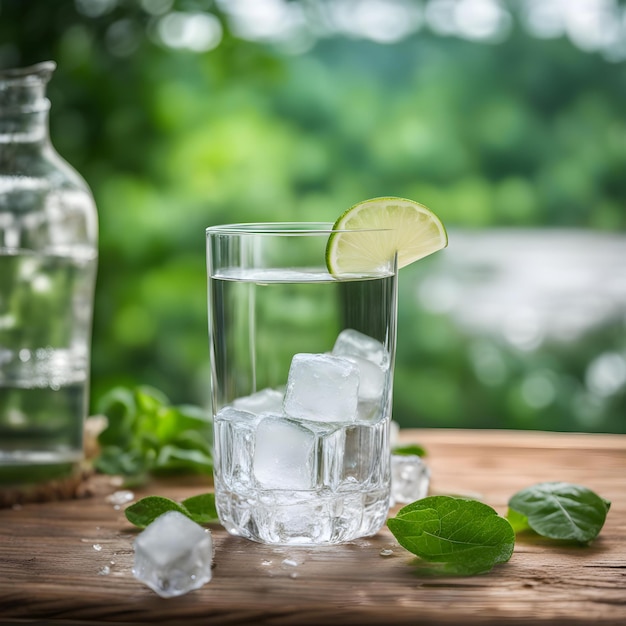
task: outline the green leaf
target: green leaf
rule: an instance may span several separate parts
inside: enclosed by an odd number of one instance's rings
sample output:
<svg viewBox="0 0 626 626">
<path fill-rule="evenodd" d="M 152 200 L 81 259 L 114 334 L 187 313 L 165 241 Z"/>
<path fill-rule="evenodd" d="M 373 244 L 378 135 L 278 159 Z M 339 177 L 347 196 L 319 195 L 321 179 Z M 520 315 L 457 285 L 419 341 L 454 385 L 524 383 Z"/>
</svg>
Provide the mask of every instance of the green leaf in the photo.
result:
<svg viewBox="0 0 626 626">
<path fill-rule="evenodd" d="M 399 455 L 403 455 L 407 456 L 412 455 L 416 456 L 423 457 L 427 456 L 427 452 L 422 446 L 415 444 L 410 445 L 402 446 L 395 447 L 391 449 L 392 454 Z"/>
<path fill-rule="evenodd" d="M 132 391 L 122 387 L 115 387 L 101 398 L 97 408 L 98 413 L 106 416 L 107 420 L 107 427 L 98 435 L 98 441 L 102 446 L 111 445 L 121 445 L 132 440 L 133 420 L 134 422 L 136 411 L 136 405 Z"/>
<path fill-rule="evenodd" d="M 135 398 L 139 411 L 146 413 L 157 411 L 163 406 L 168 406 L 170 403 L 166 395 L 156 388 L 146 385 L 140 385 L 135 390 Z"/>
<path fill-rule="evenodd" d="M 185 430 L 172 439 L 173 444 L 180 448 L 190 450 L 194 449 L 203 451 L 208 456 L 212 457 L 213 446 L 212 443 L 212 433 L 207 433 L 203 430 L 197 429 L 199 430 Z"/>
<path fill-rule="evenodd" d="M 161 448 L 156 459 L 153 471 L 157 473 L 188 473 L 211 474 L 213 466 L 212 457 L 206 454 L 204 451 L 196 449 L 186 449 L 171 445 L 166 445 Z"/>
<path fill-rule="evenodd" d="M 202 524 L 207 524 L 219 522 L 215 501 L 214 493 L 207 493 L 190 497 L 179 503 L 169 498 L 160 496 L 147 496 L 128 506 L 125 510 L 126 519 L 139 528 L 145 528 L 158 517 L 168 511 L 177 511 L 185 515 L 197 523 Z"/>
<path fill-rule="evenodd" d="M 529 529 L 528 518 L 524 515 L 510 508 L 509 507 L 506 517 L 516 533 L 522 532 Z"/>
<path fill-rule="evenodd" d="M 125 510 L 126 518 L 133 524 L 141 528 L 145 528 L 158 517 L 168 511 L 177 511 L 191 518 L 190 512 L 182 505 L 168 498 L 160 496 L 147 496 L 128 506 Z"/>
<path fill-rule="evenodd" d="M 548 538 L 586 543 L 596 538 L 604 524 L 611 503 L 584 486 L 562 482 L 545 482 L 533 485 L 516 493 L 508 502 L 510 510 L 527 517 L 529 527 L 537 533 Z"/>
<path fill-rule="evenodd" d="M 403 507 L 395 517 L 387 520 L 388 527 L 402 546 L 425 561 L 437 565 L 431 568 L 432 572 L 457 575 L 471 575 L 487 572 L 496 564 L 508 561 L 513 553 L 515 538 L 515 533 L 507 520 L 497 515 L 494 509 L 477 501 L 447 496 L 430 496 Z"/>
<path fill-rule="evenodd" d="M 127 450 L 117 446 L 106 446 L 98 457 L 94 460 L 94 466 L 98 472 L 111 475 L 137 476 L 143 473 L 145 466 L 145 459 L 140 450 L 135 450 L 131 449 Z"/>
<path fill-rule="evenodd" d="M 212 442 L 212 420 L 208 413 L 198 408 L 196 413 L 192 412 L 188 406 L 184 407 L 173 406 L 164 408 L 159 412 L 156 426 L 158 438 L 162 441 L 170 441 L 186 432 L 197 433 L 201 434 L 205 441 Z"/>
<path fill-rule="evenodd" d="M 201 524 L 207 524 L 214 523 L 219 521 L 218 515 L 215 503 L 215 496 L 212 492 L 193 496 L 182 501 L 182 505 L 188 510 L 191 515 L 193 520 Z"/>
<path fill-rule="evenodd" d="M 184 404 L 186 405 L 180 405 L 176 407 L 181 416 L 182 417 L 190 420 L 190 424 L 198 422 L 202 422 L 206 425 L 212 425 L 212 419 L 210 416 L 209 412 L 195 405 Z"/>
<path fill-rule="evenodd" d="M 148 386 L 140 386 L 131 390 L 123 387 L 114 388 L 102 398 L 99 405 L 100 412 L 107 417 L 108 424 L 99 437 L 101 452 L 94 465 L 101 472 L 132 477 L 170 473 L 211 474 L 213 469 L 212 448 L 212 419 L 207 411 L 192 405 L 170 406 L 167 397 L 158 390 Z"/>
<path fill-rule="evenodd" d="M 114 387 L 101 397 L 97 407 L 98 412 L 107 415 L 112 419 L 119 419 L 124 417 L 125 415 L 135 413 L 136 407 L 133 391 L 124 387 Z"/>
</svg>

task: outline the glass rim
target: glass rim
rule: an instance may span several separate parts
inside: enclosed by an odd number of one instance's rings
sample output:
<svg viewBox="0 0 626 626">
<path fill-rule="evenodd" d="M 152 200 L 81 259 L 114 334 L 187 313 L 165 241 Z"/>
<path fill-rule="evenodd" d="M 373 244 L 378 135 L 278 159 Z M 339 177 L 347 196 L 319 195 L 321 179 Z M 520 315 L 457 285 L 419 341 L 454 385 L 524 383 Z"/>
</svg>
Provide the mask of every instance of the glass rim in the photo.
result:
<svg viewBox="0 0 626 626">
<path fill-rule="evenodd" d="M 336 229 L 333 222 L 282 221 L 281 221 L 279 222 L 248 222 L 227 224 L 211 226 L 206 228 L 206 235 L 213 235 L 328 235 L 332 233 L 385 232 L 394 229 L 377 227 L 357 229 Z"/>
</svg>

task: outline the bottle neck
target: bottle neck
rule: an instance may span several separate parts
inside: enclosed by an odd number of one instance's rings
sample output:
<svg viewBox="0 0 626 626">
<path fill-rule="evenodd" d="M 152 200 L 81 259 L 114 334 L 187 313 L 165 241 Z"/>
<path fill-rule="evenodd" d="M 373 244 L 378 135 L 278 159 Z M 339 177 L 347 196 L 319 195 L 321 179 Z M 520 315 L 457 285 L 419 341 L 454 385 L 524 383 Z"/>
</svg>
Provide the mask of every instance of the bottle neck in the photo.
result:
<svg viewBox="0 0 626 626">
<path fill-rule="evenodd" d="M 48 110 L 38 111 L 28 112 L 0 113 L 0 150 L 8 144 L 18 145 L 23 144 L 31 146 L 38 145 L 43 146 L 47 144 L 49 139 L 48 122 Z"/>
<path fill-rule="evenodd" d="M 0 114 L 0 177 L 4 176 L 23 175 L 27 172 L 35 171 L 39 167 L 37 163 L 42 163 L 49 158 L 50 143 L 48 129 L 48 111 L 37 111 L 28 113 L 5 115 Z"/>
<path fill-rule="evenodd" d="M 38 145 L 44 146 L 48 141 L 48 114 L 50 107 L 50 102 L 46 97 L 46 87 L 49 79 L 56 66 L 54 62 L 44 62 L 31 67 L 6 70 L 0 70 L 0 151 L 5 152 L 12 146 L 19 150 L 19 146 L 28 145 L 31 149 Z"/>
</svg>

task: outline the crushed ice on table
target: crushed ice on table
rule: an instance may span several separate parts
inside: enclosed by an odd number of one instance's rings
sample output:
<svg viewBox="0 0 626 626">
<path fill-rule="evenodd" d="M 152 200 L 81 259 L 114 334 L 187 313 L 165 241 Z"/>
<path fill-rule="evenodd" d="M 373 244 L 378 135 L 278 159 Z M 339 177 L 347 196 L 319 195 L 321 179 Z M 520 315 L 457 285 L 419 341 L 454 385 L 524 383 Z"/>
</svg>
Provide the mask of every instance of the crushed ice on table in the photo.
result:
<svg viewBox="0 0 626 626">
<path fill-rule="evenodd" d="M 284 412 L 291 417 L 313 421 L 332 422 L 351 422 L 355 420 L 357 413 L 359 381 L 359 370 L 357 365 L 346 358 L 326 354 L 312 353 L 299 353 L 294 355 L 289 372 L 284 402 Z"/>
<path fill-rule="evenodd" d="M 392 506 L 397 503 L 411 503 L 427 496 L 430 480 L 430 470 L 421 457 L 414 455 L 404 455 L 391 453 L 391 494 L 390 505 Z"/>
<path fill-rule="evenodd" d="M 106 497 L 106 501 L 114 506 L 115 510 L 119 510 L 121 506 L 130 502 L 134 499 L 134 494 L 132 491 L 123 489 L 125 490 L 118 490 L 111 494 Z"/>
<path fill-rule="evenodd" d="M 212 579 L 211 571 L 213 555 L 212 537 L 210 531 L 201 527 L 186 516 L 176 511 L 170 511 L 161 515 L 144 529 L 133 542 L 135 551 L 133 573 L 135 577 L 164 598 L 181 595 L 199 588 Z"/>
</svg>

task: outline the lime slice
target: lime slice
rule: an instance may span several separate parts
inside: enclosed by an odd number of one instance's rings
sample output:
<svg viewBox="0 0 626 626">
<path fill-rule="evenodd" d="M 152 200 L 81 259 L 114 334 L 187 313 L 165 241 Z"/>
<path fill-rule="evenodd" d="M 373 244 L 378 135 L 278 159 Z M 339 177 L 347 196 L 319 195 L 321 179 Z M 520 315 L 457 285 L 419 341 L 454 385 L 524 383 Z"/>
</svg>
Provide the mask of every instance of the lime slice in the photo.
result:
<svg viewBox="0 0 626 626">
<path fill-rule="evenodd" d="M 334 232 L 330 235 L 326 249 L 326 263 L 330 274 L 337 275 L 375 271 L 388 267 L 389 261 L 397 253 L 397 265 L 399 269 L 446 247 L 448 242 L 447 233 L 441 221 L 430 209 L 412 200 L 393 197 L 381 197 L 366 200 L 355 205 L 338 218 L 333 227 Z"/>
</svg>

